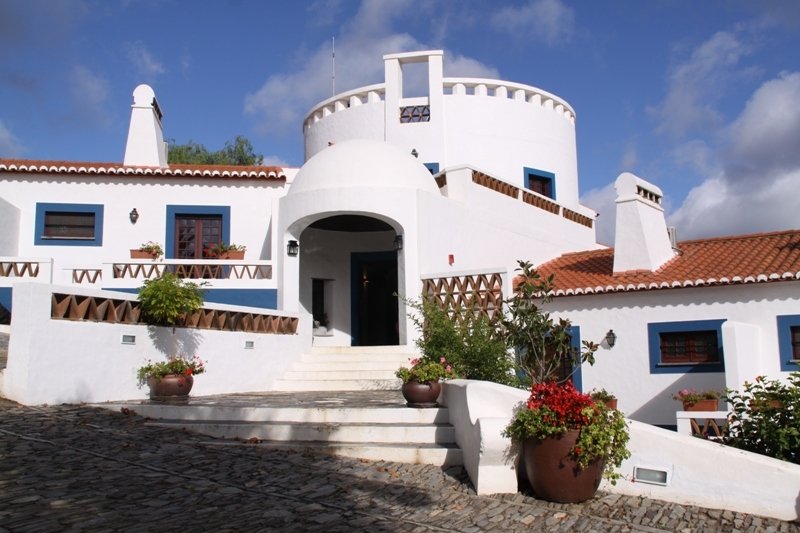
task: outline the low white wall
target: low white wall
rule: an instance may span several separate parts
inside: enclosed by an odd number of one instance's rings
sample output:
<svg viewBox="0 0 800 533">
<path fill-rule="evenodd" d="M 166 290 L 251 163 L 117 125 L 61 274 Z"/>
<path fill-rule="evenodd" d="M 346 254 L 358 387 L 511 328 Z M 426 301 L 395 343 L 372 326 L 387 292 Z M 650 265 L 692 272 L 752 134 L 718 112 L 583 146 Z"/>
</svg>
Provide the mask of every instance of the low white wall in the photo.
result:
<svg viewBox="0 0 800 533">
<path fill-rule="evenodd" d="M 600 490 L 629 495 L 639 495 L 666 501 L 741 512 L 787 520 L 800 519 L 800 466 L 629 420 L 631 457 L 623 463 L 618 472 L 624 476 L 615 486 L 604 480 Z M 486 382 L 466 380 L 453 380 L 445 383 L 440 403 L 447 406 L 451 423 L 455 428 L 457 442 L 462 449 L 465 467 L 478 494 L 511 493 L 518 491 L 515 468 L 516 456 L 511 440 L 502 437 L 501 433 L 511 419 L 514 408 L 528 397 L 527 391 Z M 661 486 L 633 481 L 633 473 L 636 466 L 669 471 L 669 485 Z"/>
<path fill-rule="evenodd" d="M 270 390 L 274 381 L 281 378 L 288 366 L 311 347 L 311 320 L 309 315 L 300 315 L 299 335 L 279 335 L 184 328 L 176 328 L 174 336 L 170 328 L 51 319 L 51 292 L 58 292 L 134 300 L 135 295 L 74 287 L 62 287 L 31 283 L 20 283 L 15 286 L 13 297 L 14 314 L 12 320 L 13 334 L 10 339 L 7 369 L 3 372 L 1 391 L 6 398 L 28 405 L 143 399 L 148 396 L 148 387 L 137 388 L 135 371 L 149 359 L 154 361 L 165 360 L 168 354 L 178 352 L 198 356 L 206 362 L 207 372 L 195 378 L 192 395 L 203 395 Z M 277 314 L 269 310 L 210 304 L 206 304 L 207 308 L 250 311 L 256 313 Z M 122 335 L 135 335 L 135 344 L 122 344 Z M 253 341 L 253 349 L 245 349 L 245 341 Z"/>
</svg>

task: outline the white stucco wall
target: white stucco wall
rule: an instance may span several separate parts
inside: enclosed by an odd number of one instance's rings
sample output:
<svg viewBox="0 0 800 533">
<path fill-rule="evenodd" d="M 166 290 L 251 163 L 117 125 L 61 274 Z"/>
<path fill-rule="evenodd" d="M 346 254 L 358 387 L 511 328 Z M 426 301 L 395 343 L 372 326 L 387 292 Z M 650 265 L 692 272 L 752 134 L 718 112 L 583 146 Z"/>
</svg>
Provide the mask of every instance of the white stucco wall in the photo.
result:
<svg viewBox="0 0 800 533">
<path fill-rule="evenodd" d="M 315 106 L 304 120 L 305 152 L 307 160 L 332 143 L 355 139 L 384 140 L 407 153 L 416 150 L 422 163 L 439 163 L 440 168 L 465 165 L 483 169 L 491 175 L 520 186 L 524 185 L 523 169 L 527 167 L 554 173 L 556 177 L 556 200 L 573 210 L 580 211 L 574 112 L 567 102 L 557 96 L 532 86 L 499 80 L 468 78 L 442 78 L 442 51 L 385 55 L 385 83 L 361 88 L 337 95 Z M 404 95 L 401 71 L 404 63 L 422 61 L 428 59 L 428 94 L 424 96 Z M 408 105 L 430 105 L 430 122 L 400 124 L 400 108 Z"/>
<path fill-rule="evenodd" d="M 0 226 L 4 229 L 0 233 L 0 256 L 16 256 L 18 252 L 19 242 L 19 228 L 21 213 L 19 208 L 2 198 L 0 198 Z"/>
<path fill-rule="evenodd" d="M 301 314 L 297 335 L 277 335 L 184 328 L 176 328 L 174 337 L 171 328 L 153 328 L 142 325 L 112 324 L 50 319 L 52 291 L 134 300 L 132 295 L 88 289 L 21 282 L 15 287 L 13 298 L 14 309 L 7 367 L 2 373 L 0 389 L 5 397 L 26 405 L 92 402 L 147 398 L 148 387 L 137 388 L 135 371 L 149 359 L 154 361 L 165 360 L 168 354 L 177 351 L 197 355 L 206 362 L 207 373 L 196 376 L 191 394 L 202 395 L 269 390 L 276 379 L 280 379 L 287 368 L 310 348 L 310 316 Z M 270 310 L 206 304 L 207 308 L 213 308 L 275 314 Z M 135 335 L 136 344 L 122 344 L 122 335 Z M 245 341 L 253 341 L 254 349 L 245 349 Z"/>
<path fill-rule="evenodd" d="M 740 388 L 742 382 L 761 374 L 777 378 L 789 375 L 780 371 L 776 315 L 797 314 L 800 307 L 800 281 L 783 282 L 714 287 L 678 289 L 556 298 L 548 307 L 554 314 L 566 317 L 579 326 L 582 340 L 601 342 L 610 328 L 617 334 L 616 346 L 609 348 L 603 343 L 597 354 L 595 366 L 582 365 L 583 389 L 605 388 L 619 397 L 619 407 L 629 418 L 657 425 L 676 425 L 675 413 L 681 407 L 671 396 L 680 389 L 723 389 L 727 386 Z M 648 346 L 648 323 L 726 319 L 730 324 L 722 327 L 725 367 L 735 378 L 736 384 L 722 372 L 670 374 L 651 374 Z"/>
<path fill-rule="evenodd" d="M 129 177 L 71 177 L 67 180 L 59 176 L 3 173 L 0 177 L 0 190 L 4 190 L 3 201 L 10 206 L 0 210 L 5 218 L 12 217 L 14 210 L 18 210 L 18 249 L 16 255 L 23 257 L 50 257 L 55 259 L 54 281 L 68 283 L 70 273 L 64 270 L 70 268 L 100 268 L 102 262 L 128 259 L 130 249 L 152 240 L 164 246 L 166 239 L 166 205 L 230 206 L 230 242 L 247 246 L 246 259 L 270 259 L 273 255 L 270 223 L 272 212 L 272 200 L 285 194 L 285 186 L 283 181 L 155 177 L 135 176 Z M 95 204 L 104 205 L 103 246 L 63 246 L 35 245 L 36 203 Z M 134 207 L 140 217 L 135 225 L 130 222 L 129 213 Z"/>
</svg>

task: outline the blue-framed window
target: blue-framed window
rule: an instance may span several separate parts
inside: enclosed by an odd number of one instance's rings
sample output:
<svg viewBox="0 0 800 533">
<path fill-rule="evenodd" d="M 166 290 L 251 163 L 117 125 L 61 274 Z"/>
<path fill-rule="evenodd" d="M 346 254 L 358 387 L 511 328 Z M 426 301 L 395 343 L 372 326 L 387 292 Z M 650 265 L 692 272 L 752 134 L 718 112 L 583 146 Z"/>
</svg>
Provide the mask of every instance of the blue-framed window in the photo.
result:
<svg viewBox="0 0 800 533">
<path fill-rule="evenodd" d="M 440 167 L 438 162 L 434 162 L 432 163 L 423 163 L 424 165 L 430 172 L 433 176 L 439 172 Z"/>
<path fill-rule="evenodd" d="M 102 246 L 103 240 L 103 219 L 104 205 L 95 204 L 36 203 L 36 209 L 34 245 L 76 246 Z"/>
<path fill-rule="evenodd" d="M 187 205 L 166 205 L 166 212 L 165 258 L 175 258 L 176 240 L 176 221 L 178 217 L 182 217 L 194 215 L 200 217 L 221 217 L 221 242 L 230 244 L 230 206 L 209 206 Z"/>
<path fill-rule="evenodd" d="M 556 199 L 556 182 L 554 173 L 534 168 L 524 167 L 524 187 L 552 199 Z"/>
<path fill-rule="evenodd" d="M 724 372 L 724 363 L 721 326 L 726 319 L 668 322 L 648 324 L 648 343 L 651 374 L 669 373 L 712 372 Z"/>
<path fill-rule="evenodd" d="M 785 315 L 777 317 L 778 338 L 780 361 L 780 366 L 782 371 L 796 371 L 800 370 L 800 315 Z"/>
</svg>

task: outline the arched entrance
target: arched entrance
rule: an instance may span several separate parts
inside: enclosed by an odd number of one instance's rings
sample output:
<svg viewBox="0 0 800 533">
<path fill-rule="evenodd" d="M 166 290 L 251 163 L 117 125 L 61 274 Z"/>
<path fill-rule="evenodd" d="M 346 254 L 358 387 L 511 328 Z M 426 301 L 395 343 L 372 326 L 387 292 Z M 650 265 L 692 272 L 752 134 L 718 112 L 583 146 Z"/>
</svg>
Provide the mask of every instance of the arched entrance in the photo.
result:
<svg viewBox="0 0 800 533">
<path fill-rule="evenodd" d="M 402 254 L 397 243 L 398 232 L 392 224 L 376 217 L 358 214 L 338 214 L 318 219 L 307 226 L 300 235 L 300 298 L 302 306 L 312 313 L 315 323 L 315 344 L 364 346 L 397 345 L 400 340 L 398 320 L 401 304 L 397 297 L 399 276 L 398 257 Z"/>
</svg>

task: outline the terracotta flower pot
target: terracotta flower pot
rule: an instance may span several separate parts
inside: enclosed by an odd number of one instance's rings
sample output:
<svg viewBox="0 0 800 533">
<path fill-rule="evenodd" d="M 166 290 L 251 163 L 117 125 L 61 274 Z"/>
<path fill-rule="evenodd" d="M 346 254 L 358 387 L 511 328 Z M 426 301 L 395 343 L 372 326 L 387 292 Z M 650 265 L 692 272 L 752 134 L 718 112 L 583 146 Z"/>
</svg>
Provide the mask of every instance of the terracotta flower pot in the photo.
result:
<svg viewBox="0 0 800 533">
<path fill-rule="evenodd" d="M 130 249 L 130 255 L 131 259 L 154 259 L 157 257 L 156 254 L 142 250 L 136 249 Z"/>
<path fill-rule="evenodd" d="M 610 399 L 604 401 L 604 402 L 606 406 L 610 409 L 617 409 L 618 403 L 618 399 L 616 398 L 612 398 Z"/>
<path fill-rule="evenodd" d="M 438 406 L 437 400 L 441 390 L 441 385 L 438 381 L 422 383 L 415 381 L 410 381 L 402 385 L 401 391 L 409 407 L 434 407 Z"/>
<path fill-rule="evenodd" d="M 160 378 L 149 378 L 148 383 L 150 390 L 150 399 L 158 401 L 186 401 L 193 385 L 193 376 L 181 374 L 170 374 Z"/>
<path fill-rule="evenodd" d="M 691 405 L 684 403 L 683 405 L 684 411 L 717 411 L 718 407 L 718 399 L 702 399 Z"/>
<path fill-rule="evenodd" d="M 541 440 L 529 439 L 524 442 L 523 448 L 525 471 L 532 488 L 537 498 L 560 503 L 577 503 L 593 498 L 601 481 L 605 463 L 601 460 L 595 461 L 583 469 L 579 468 L 576 461 L 570 456 L 570 451 L 575 444 L 580 434 L 580 430 L 571 430 L 561 435 L 549 437 Z"/>
</svg>

